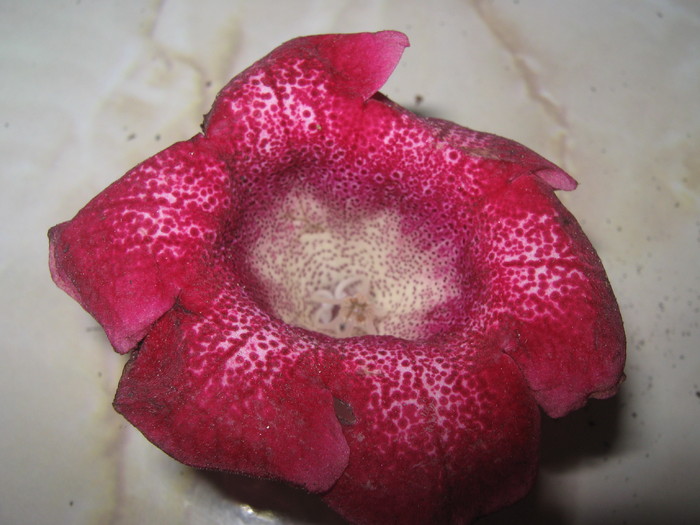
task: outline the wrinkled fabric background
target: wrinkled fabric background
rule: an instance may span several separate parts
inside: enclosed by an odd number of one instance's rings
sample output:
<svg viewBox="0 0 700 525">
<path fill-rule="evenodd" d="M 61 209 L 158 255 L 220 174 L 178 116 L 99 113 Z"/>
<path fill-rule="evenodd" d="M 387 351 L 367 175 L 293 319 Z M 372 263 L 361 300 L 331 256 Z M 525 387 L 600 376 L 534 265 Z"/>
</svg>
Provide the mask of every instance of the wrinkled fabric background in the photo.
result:
<svg viewBox="0 0 700 525">
<path fill-rule="evenodd" d="M 0 1 L 0 185 L 0 284 L 3 295 L 0 319 L 3 361 L 0 371 L 0 522 L 4 524 L 108 523 L 116 525 L 153 522 L 176 524 L 341 523 L 312 497 L 277 484 L 196 471 L 177 464 L 151 445 L 110 408 L 124 359 L 112 351 L 98 324 L 51 282 L 48 271 L 46 229 L 69 218 L 94 195 L 134 165 L 174 142 L 194 135 L 217 91 L 234 75 L 284 41 L 305 34 L 396 29 L 407 33 L 412 44 L 382 92 L 413 110 L 518 140 L 562 166 L 581 183 L 575 193 L 558 194 L 584 227 L 603 260 L 623 311 L 629 343 L 627 381 L 616 399 L 596 403 L 562 420 L 544 422 L 542 472 L 536 488 L 524 501 L 480 523 L 646 524 L 700 521 L 700 354 L 700 110 L 697 93 L 700 82 L 700 4 L 692 0 L 556 1 L 539 0 L 445 1 L 429 6 L 421 1 L 289 1 L 173 0 L 130 2 L 74 0 L 68 2 Z"/>
</svg>

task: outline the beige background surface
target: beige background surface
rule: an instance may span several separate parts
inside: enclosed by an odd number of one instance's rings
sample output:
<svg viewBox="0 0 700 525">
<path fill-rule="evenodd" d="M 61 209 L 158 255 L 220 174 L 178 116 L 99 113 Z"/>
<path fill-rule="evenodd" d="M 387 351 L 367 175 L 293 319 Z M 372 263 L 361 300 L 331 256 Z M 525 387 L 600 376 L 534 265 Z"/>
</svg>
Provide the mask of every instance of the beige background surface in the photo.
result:
<svg viewBox="0 0 700 525">
<path fill-rule="evenodd" d="M 405 31 L 413 43 L 383 92 L 400 103 L 429 114 L 518 140 L 564 166 L 581 184 L 575 192 L 560 196 L 582 223 L 604 261 L 623 311 L 629 343 L 628 380 L 616 400 L 595 403 L 569 418 L 545 422 L 541 478 L 534 492 L 524 501 L 482 523 L 644 524 L 700 522 L 700 270 L 700 3 L 692 0 L 486 1 L 307 1 L 41 1 L 0 1 L 0 283 L 2 289 L 0 392 L 0 524 L 77 524 L 334 523 L 313 498 L 274 485 L 203 474 L 171 461 L 114 413 L 110 404 L 124 360 L 112 352 L 98 325 L 49 280 L 46 229 L 69 218 L 96 193 L 140 161 L 177 140 L 193 136 L 217 91 L 230 77 L 284 41 L 303 34 L 390 29 Z"/>
</svg>

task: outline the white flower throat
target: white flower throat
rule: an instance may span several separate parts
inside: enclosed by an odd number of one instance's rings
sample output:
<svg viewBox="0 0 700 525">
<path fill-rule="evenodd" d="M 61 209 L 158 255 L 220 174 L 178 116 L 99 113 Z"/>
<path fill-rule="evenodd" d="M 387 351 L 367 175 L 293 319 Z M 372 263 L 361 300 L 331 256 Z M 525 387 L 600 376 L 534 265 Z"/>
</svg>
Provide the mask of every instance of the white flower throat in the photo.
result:
<svg viewBox="0 0 700 525">
<path fill-rule="evenodd" d="M 456 296 L 454 258 L 437 255 L 438 245 L 432 250 L 418 245 L 413 235 L 403 231 L 400 214 L 394 210 L 386 209 L 364 214 L 350 210 L 350 204 L 340 209 L 323 203 L 309 192 L 294 189 L 279 202 L 254 218 L 256 234 L 247 258 L 255 275 L 264 287 L 267 301 L 276 316 L 290 324 L 339 338 L 367 335 L 389 335 L 409 339 L 415 339 L 433 335 L 425 332 L 425 317 Z"/>
</svg>

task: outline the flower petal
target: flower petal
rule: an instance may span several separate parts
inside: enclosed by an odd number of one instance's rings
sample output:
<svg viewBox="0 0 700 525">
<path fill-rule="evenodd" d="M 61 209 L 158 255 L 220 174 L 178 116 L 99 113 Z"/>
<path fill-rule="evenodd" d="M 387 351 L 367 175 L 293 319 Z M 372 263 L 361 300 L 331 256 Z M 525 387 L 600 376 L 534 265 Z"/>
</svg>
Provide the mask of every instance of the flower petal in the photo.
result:
<svg viewBox="0 0 700 525">
<path fill-rule="evenodd" d="M 549 415 L 558 417 L 583 406 L 589 397 L 609 397 L 615 393 L 621 380 L 625 357 L 625 337 L 620 312 L 600 260 L 574 218 L 538 178 L 521 178 L 488 202 L 483 211 L 483 258 L 490 261 L 491 276 L 490 300 L 486 302 L 484 316 L 512 320 L 515 337 L 507 351 L 522 369 L 538 402 Z"/>
<path fill-rule="evenodd" d="M 199 255 L 212 245 L 222 222 L 222 213 L 230 208 L 229 179 L 224 163 L 207 152 L 196 138 L 188 142 L 175 144 L 135 168 L 96 197 L 70 221 L 53 227 L 50 231 L 50 268 L 55 282 L 91 313 L 102 326 L 116 350 L 122 353 L 129 351 L 143 338 L 151 324 L 172 307 L 178 294 L 201 259 Z"/>
<path fill-rule="evenodd" d="M 210 279 L 202 277 L 194 293 L 183 291 L 174 308 L 157 321 L 138 350 L 133 353 L 121 379 L 114 406 L 150 440 L 180 461 L 196 467 L 223 469 L 256 476 L 280 478 L 317 492 L 328 490 L 342 473 L 348 462 L 349 450 L 334 411 L 332 395 L 319 379 L 314 348 L 294 330 L 265 314 L 227 272 L 217 269 Z"/>
<path fill-rule="evenodd" d="M 467 523 L 476 517 L 516 501 L 530 489 L 536 473 L 539 441 L 539 411 L 520 372 L 509 358 L 502 354 L 496 341 L 477 334 L 455 346 L 438 337 L 431 342 L 417 343 L 380 337 L 346 340 L 333 352 L 327 352 L 322 375 L 335 397 L 342 400 L 353 412 L 353 423 L 342 427 L 352 451 L 348 467 L 325 499 L 353 523 Z"/>
</svg>

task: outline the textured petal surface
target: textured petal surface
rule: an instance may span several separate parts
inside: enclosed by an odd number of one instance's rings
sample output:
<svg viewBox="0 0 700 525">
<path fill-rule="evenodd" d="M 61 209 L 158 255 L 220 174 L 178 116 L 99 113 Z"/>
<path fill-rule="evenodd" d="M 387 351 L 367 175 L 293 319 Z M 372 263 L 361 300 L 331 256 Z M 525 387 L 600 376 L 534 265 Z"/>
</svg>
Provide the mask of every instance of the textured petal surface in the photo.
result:
<svg viewBox="0 0 700 525">
<path fill-rule="evenodd" d="M 558 417 L 582 406 L 588 397 L 608 397 L 616 392 L 624 362 L 625 341 L 620 313 L 599 259 L 575 220 L 550 192 L 542 190 L 543 183 L 535 178 L 524 178 L 518 180 L 483 209 L 484 256 L 492 269 L 490 299 L 482 306 L 499 319 L 512 318 L 513 337 L 507 352 L 521 368 L 538 402 L 551 416 Z"/>
<path fill-rule="evenodd" d="M 587 398 L 612 396 L 620 380 L 625 356 L 621 318 L 600 261 L 573 218 L 552 193 L 575 188 L 576 182 L 554 165 L 517 143 L 440 120 L 417 117 L 376 92 L 394 69 L 408 41 L 404 35 L 389 31 L 374 34 L 324 35 L 290 40 L 231 81 L 219 94 L 199 136 L 169 148 L 134 169 L 92 201 L 72 220 L 50 230 L 50 264 L 54 280 L 101 322 L 117 352 L 134 351 L 122 377 L 114 407 L 166 452 L 190 465 L 283 479 L 321 493 L 342 514 L 356 523 L 465 522 L 516 500 L 529 489 L 536 473 L 540 407 L 556 417 L 584 404 Z"/>
<path fill-rule="evenodd" d="M 236 284 L 235 276 L 218 271 L 213 276 L 211 296 L 201 293 L 206 284 L 201 281 L 194 298 L 183 292 L 175 308 L 159 319 L 125 369 L 115 401 L 115 408 L 164 450 L 185 463 L 199 467 L 232 470 L 260 476 L 281 478 L 315 491 L 328 490 L 345 468 L 348 460 L 348 447 L 334 412 L 331 394 L 319 379 L 315 354 L 310 345 L 276 320 L 264 316 Z M 229 287 L 222 290 L 221 283 L 228 283 Z"/>
<path fill-rule="evenodd" d="M 398 340 L 377 338 L 372 346 L 357 342 L 343 346 L 338 364 L 324 371 L 324 375 L 335 396 L 352 408 L 353 418 L 343 427 L 351 450 L 349 465 L 326 499 L 355 523 L 433 523 L 468 522 L 475 517 L 517 500 L 529 486 L 536 473 L 539 437 L 539 412 L 517 367 L 487 338 L 475 337 L 457 346 L 441 342 L 408 345 Z"/>
<path fill-rule="evenodd" d="M 50 230 L 50 267 L 54 280 L 100 322 L 117 351 L 126 352 L 133 348 L 145 335 L 150 325 L 172 307 L 183 286 L 191 280 L 190 274 L 201 271 L 204 255 L 212 244 L 223 221 L 223 215 L 230 207 L 230 185 L 224 164 L 199 147 L 199 139 L 176 144 L 138 166 L 91 201 L 72 221 L 58 225 Z"/>
</svg>

